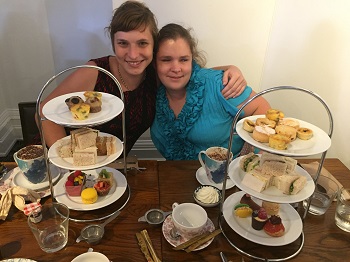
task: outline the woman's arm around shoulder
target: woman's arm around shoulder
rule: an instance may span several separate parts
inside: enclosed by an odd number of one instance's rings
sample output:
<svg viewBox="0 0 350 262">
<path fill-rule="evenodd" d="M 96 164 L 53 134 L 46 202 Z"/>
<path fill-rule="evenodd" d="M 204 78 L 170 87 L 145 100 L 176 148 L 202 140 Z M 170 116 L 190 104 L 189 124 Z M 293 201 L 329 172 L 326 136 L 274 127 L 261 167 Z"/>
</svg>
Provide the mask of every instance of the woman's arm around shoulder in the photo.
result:
<svg viewBox="0 0 350 262">
<path fill-rule="evenodd" d="M 264 97 L 260 96 L 259 96 L 253 100 L 245 106 L 244 111 L 244 115 L 245 117 L 253 115 L 263 115 L 265 114 L 267 110 L 271 108 L 269 103 L 268 102 Z M 240 107 L 247 101 L 255 95 L 256 95 L 256 92 L 252 91 L 249 97 L 240 105 L 238 106 Z"/>
</svg>

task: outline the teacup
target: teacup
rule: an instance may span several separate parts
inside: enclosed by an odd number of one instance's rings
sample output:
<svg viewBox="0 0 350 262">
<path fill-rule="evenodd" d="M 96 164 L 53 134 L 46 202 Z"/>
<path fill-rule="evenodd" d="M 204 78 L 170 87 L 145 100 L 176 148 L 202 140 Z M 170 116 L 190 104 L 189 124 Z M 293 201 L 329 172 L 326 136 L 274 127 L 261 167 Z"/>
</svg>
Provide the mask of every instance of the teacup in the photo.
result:
<svg viewBox="0 0 350 262">
<path fill-rule="evenodd" d="M 225 172 L 227 157 L 227 149 L 222 147 L 211 147 L 204 151 L 200 151 L 198 155 L 199 160 L 202 166 L 205 170 L 209 180 L 210 181 L 217 184 L 222 183 L 225 177 Z M 230 162 L 232 159 L 232 152 L 230 155 Z M 203 160 L 203 156 L 201 155 L 204 155 L 204 162 Z"/>
<path fill-rule="evenodd" d="M 46 161 L 43 154 L 43 147 L 40 145 L 29 145 L 17 151 L 13 156 L 15 161 L 27 180 L 33 184 L 37 184 L 42 182 L 46 180 L 47 176 L 47 172 Z"/>
<path fill-rule="evenodd" d="M 172 206 L 173 210 L 172 213 L 172 218 L 175 228 L 180 235 L 185 238 L 189 239 L 201 234 L 204 233 L 205 228 L 208 218 L 206 211 L 200 206 L 196 204 L 192 203 L 183 203 L 179 204 L 175 202 Z"/>
</svg>

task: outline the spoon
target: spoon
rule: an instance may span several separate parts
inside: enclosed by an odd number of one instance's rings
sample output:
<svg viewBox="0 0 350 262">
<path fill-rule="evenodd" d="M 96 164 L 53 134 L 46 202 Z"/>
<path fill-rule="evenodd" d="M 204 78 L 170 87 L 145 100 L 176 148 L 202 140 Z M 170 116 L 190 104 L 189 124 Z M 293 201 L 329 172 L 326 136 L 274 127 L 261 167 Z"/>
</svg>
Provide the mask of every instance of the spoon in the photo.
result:
<svg viewBox="0 0 350 262">
<path fill-rule="evenodd" d="M 97 244 L 102 238 L 104 234 L 104 227 L 113 220 L 120 214 L 120 211 L 117 211 L 103 223 L 101 224 L 95 224 L 89 225 L 83 228 L 80 235 L 76 240 L 77 244 L 78 243 L 82 240 L 86 241 L 90 244 Z"/>
<path fill-rule="evenodd" d="M 138 220 L 138 222 L 146 222 L 150 224 L 159 224 L 163 223 L 165 219 L 168 215 L 172 213 L 172 211 L 165 212 L 159 209 L 151 209 L 147 211 L 144 216 L 140 217 Z"/>
</svg>

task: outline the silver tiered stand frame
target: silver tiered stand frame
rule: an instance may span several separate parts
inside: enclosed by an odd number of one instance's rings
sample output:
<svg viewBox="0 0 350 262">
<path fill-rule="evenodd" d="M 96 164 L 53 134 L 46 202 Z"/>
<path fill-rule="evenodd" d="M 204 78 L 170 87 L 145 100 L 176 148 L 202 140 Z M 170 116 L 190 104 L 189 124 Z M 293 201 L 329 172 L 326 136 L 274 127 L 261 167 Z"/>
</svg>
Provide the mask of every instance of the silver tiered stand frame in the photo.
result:
<svg viewBox="0 0 350 262">
<path fill-rule="evenodd" d="M 258 97 L 268 93 L 280 90 L 291 90 L 300 91 L 308 94 L 314 97 L 323 105 L 327 112 L 329 119 L 329 127 L 328 136 L 331 138 L 333 131 L 333 118 L 331 112 L 329 108 L 325 102 L 320 96 L 309 90 L 297 87 L 289 86 L 279 86 L 264 90 L 258 93 L 251 98 L 243 104 L 236 114 L 233 120 L 231 127 L 228 148 L 232 147 L 233 136 L 238 134 L 235 131 L 235 130 L 239 117 L 244 108 L 252 101 Z M 226 182 L 225 178 L 223 182 L 222 196 L 222 200 L 220 204 L 220 212 L 218 222 L 223 234 L 228 241 L 240 254 L 252 259 L 262 261 L 285 261 L 290 259 L 298 255 L 302 249 L 304 244 L 304 235 L 303 230 L 300 236 L 301 240 L 300 246 L 295 253 L 287 257 L 279 258 L 265 258 L 256 256 L 246 252 L 235 245 L 229 238 L 225 233 L 222 226 L 223 212 L 223 205 L 225 200 Z M 324 161 L 327 151 L 327 150 L 322 153 L 319 165 L 314 180 L 316 184 L 321 172 Z M 228 150 L 227 157 L 225 173 L 225 177 L 228 177 L 229 169 L 230 150 Z M 311 196 L 308 201 L 307 206 L 304 212 L 302 220 L 304 220 L 308 212 L 310 206 L 311 200 Z"/>
<path fill-rule="evenodd" d="M 49 166 L 50 162 L 48 155 L 48 151 L 46 147 L 46 143 L 44 133 L 42 126 L 42 121 L 47 120 L 44 116 L 41 118 L 40 111 L 40 105 L 43 93 L 50 83 L 54 80 L 59 76 L 68 71 L 80 68 L 89 68 L 96 69 L 106 74 L 113 79 L 117 86 L 119 90 L 122 102 L 124 103 L 124 94 L 121 86 L 119 82 L 113 74 L 103 68 L 97 66 L 89 65 L 82 65 L 78 66 L 74 66 L 66 69 L 57 74 L 50 78 L 42 88 L 38 96 L 36 103 L 36 115 L 38 120 L 38 127 L 43 148 L 46 166 L 48 174 L 50 190 L 52 201 L 56 201 L 54 194 L 52 176 Z M 122 111 L 122 122 L 123 144 L 124 173 L 127 178 L 126 152 L 126 142 L 125 119 L 125 104 Z M 129 196 L 125 203 L 122 207 L 108 215 L 94 220 L 101 220 L 113 215 L 116 212 L 123 208 L 128 201 L 130 197 L 130 187 L 129 190 Z M 87 222 L 93 220 L 73 220 L 76 222 Z M 70 127 L 78 127 L 73 125 L 64 125 Z M 94 126 L 92 125 L 84 125 L 87 126 Z"/>
</svg>

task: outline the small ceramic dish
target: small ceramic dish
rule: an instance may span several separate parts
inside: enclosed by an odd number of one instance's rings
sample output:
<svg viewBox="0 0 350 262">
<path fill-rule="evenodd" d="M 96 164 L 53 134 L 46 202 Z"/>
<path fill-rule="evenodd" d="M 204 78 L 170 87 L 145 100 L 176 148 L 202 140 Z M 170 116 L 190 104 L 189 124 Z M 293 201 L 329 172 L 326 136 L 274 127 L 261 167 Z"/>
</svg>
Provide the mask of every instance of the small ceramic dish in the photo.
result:
<svg viewBox="0 0 350 262">
<path fill-rule="evenodd" d="M 218 188 L 211 185 L 202 185 L 198 187 L 197 187 L 193 195 L 195 201 L 200 205 L 204 207 L 214 207 L 218 205 L 221 202 L 222 198 L 222 194 L 220 190 Z M 199 200 L 197 197 L 197 194 L 203 190 L 208 190 L 208 194 L 217 194 L 218 201 L 214 202 L 204 202 L 203 200 Z M 215 197 L 214 195 L 213 197 Z"/>
</svg>

